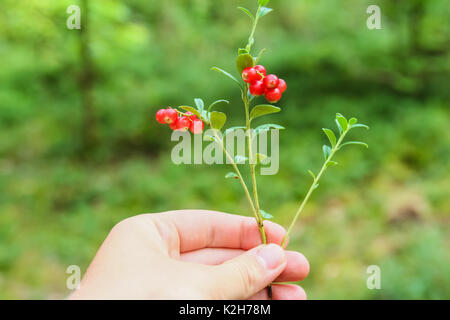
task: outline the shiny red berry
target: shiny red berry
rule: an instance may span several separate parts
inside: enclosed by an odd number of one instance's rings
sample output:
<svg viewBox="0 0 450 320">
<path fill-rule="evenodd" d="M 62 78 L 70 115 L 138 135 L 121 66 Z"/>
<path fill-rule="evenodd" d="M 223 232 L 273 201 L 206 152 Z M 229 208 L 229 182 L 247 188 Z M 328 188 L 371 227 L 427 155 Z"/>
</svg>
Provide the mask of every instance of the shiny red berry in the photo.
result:
<svg viewBox="0 0 450 320">
<path fill-rule="evenodd" d="M 182 116 L 184 117 L 179 118 L 177 122 L 177 130 L 182 131 L 186 131 L 190 128 L 191 122 L 191 120 L 186 116 Z"/>
<path fill-rule="evenodd" d="M 192 121 L 190 126 L 189 129 L 193 134 L 198 134 L 202 133 L 204 128 L 204 124 L 201 120 L 197 119 L 196 119 Z"/>
<path fill-rule="evenodd" d="M 268 102 L 269 101 L 271 103 L 275 103 L 279 101 L 281 99 L 282 95 L 281 91 L 277 88 L 273 88 L 275 89 L 267 89 L 265 92 L 265 96 Z"/>
<path fill-rule="evenodd" d="M 287 84 L 286 83 L 283 79 L 279 79 L 279 83 L 277 88 L 281 91 L 281 93 L 285 92 L 287 88 Z"/>
<path fill-rule="evenodd" d="M 168 124 L 170 124 L 176 121 L 178 117 L 178 114 L 176 110 L 169 108 L 165 110 L 164 117 L 164 122 Z"/>
<path fill-rule="evenodd" d="M 256 71 L 253 67 L 247 67 L 249 68 L 245 68 L 242 73 L 242 78 L 246 83 L 250 83 L 259 79 L 259 77 L 260 77 Z"/>
<path fill-rule="evenodd" d="M 267 72 L 266 73 L 266 68 L 264 66 L 260 65 L 257 65 L 253 68 L 257 71 L 258 75 L 259 75 L 258 80 L 262 80 L 261 79 L 266 76 Z M 262 74 L 262 76 L 260 75 L 259 74 Z"/>
<path fill-rule="evenodd" d="M 263 95 L 266 89 L 263 83 L 263 81 L 258 81 L 260 80 L 252 82 L 249 88 L 250 93 L 254 96 L 258 96 Z"/>
<path fill-rule="evenodd" d="M 164 117 L 165 119 L 165 115 L 166 109 L 161 109 L 157 111 L 156 115 L 156 119 L 159 123 L 163 124 L 166 123 Z"/>
<path fill-rule="evenodd" d="M 175 130 L 177 130 L 178 126 L 178 120 L 181 118 L 177 118 L 176 121 L 175 121 L 170 124 L 169 125 L 170 129 Z"/>
<path fill-rule="evenodd" d="M 279 84 L 279 80 L 277 76 L 272 74 L 268 74 L 263 80 L 264 84 L 267 89 L 272 89 L 277 88 L 278 84 Z"/>
</svg>

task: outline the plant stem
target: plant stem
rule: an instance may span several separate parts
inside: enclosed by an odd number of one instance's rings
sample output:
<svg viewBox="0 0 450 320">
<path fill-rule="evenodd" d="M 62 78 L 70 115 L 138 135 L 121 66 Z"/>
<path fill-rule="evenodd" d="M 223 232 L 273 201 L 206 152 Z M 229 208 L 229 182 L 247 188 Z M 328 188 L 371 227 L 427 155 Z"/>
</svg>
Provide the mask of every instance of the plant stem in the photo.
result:
<svg viewBox="0 0 450 320">
<path fill-rule="evenodd" d="M 236 164 L 234 160 L 228 152 L 225 147 L 223 143 L 223 140 L 219 138 L 215 131 L 214 136 L 219 143 L 222 148 L 223 151 L 226 156 L 230 161 L 234 169 L 243 188 L 250 206 L 255 217 L 258 221 L 258 215 L 254 205 L 248 189 L 240 171 Z"/>
<path fill-rule="evenodd" d="M 296 213 L 292 221 L 282 242 L 282 247 L 284 248 L 287 240 L 299 216 L 309 199 L 311 195 L 316 188 L 316 186 L 324 172 L 325 172 L 327 168 L 329 163 L 342 142 L 345 136 L 349 132 L 350 127 L 348 127 L 341 135 L 334 147 L 333 147 L 329 156 L 325 161 L 316 177 L 314 177 L 313 181 L 306 195 Z"/>
<path fill-rule="evenodd" d="M 264 244 L 266 244 L 267 240 L 263 224 L 263 218 L 260 211 L 258 194 L 257 187 L 255 167 L 253 160 L 252 143 L 251 128 L 251 124 L 249 114 L 249 102 L 247 96 L 243 94 L 242 96 L 245 108 L 246 126 L 246 132 L 248 144 L 249 164 L 252 182 L 253 196 L 256 212 L 257 213 L 256 218 L 259 230 L 261 235 L 261 239 Z M 245 89 L 248 90 L 248 84 Z"/>
<path fill-rule="evenodd" d="M 252 28 L 251 33 L 248 39 L 248 43 L 246 48 L 249 52 L 251 51 L 251 47 L 254 40 L 251 39 L 254 39 L 254 34 L 256 30 L 256 28 L 259 18 L 260 11 L 261 7 L 259 5 L 258 7 L 253 24 Z"/>
</svg>

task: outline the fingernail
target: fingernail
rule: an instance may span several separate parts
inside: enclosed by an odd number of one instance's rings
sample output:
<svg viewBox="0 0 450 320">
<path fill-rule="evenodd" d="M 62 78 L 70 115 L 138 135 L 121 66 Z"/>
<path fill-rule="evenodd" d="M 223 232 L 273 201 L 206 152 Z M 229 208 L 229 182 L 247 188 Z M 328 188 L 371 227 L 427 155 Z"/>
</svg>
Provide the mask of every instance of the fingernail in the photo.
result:
<svg viewBox="0 0 450 320">
<path fill-rule="evenodd" d="M 261 259 L 265 265 L 266 269 L 273 269 L 280 265 L 284 260 L 285 256 L 284 250 L 279 246 L 274 244 L 271 244 L 264 246 L 259 250 L 257 254 Z"/>
</svg>

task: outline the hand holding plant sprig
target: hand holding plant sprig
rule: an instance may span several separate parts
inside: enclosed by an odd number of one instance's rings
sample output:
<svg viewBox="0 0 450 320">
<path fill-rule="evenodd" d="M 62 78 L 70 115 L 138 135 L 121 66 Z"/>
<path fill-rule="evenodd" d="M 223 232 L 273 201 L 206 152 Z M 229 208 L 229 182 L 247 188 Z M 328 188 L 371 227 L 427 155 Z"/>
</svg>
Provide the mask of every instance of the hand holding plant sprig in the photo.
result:
<svg viewBox="0 0 450 320">
<path fill-rule="evenodd" d="M 183 111 L 174 108 L 162 109 L 157 112 L 156 116 L 157 122 L 169 124 L 172 130 L 185 131 L 189 130 L 194 134 L 199 134 L 203 132 L 205 124 L 211 127 L 213 134 L 204 138 L 219 144 L 234 170 L 225 177 L 238 179 L 243 189 L 258 226 L 263 244 L 267 243 L 263 222 L 273 216 L 261 209 L 258 194 L 256 175 L 255 167 L 269 157 L 266 155 L 252 151 L 252 141 L 260 132 L 272 129 L 285 129 L 281 126 L 274 124 L 264 124 L 252 129 L 252 121 L 256 118 L 273 113 L 280 112 L 280 108 L 271 104 L 278 102 L 282 97 L 283 92 L 288 88 L 285 81 L 272 74 L 268 75 L 265 67 L 258 64 L 265 50 L 261 50 L 257 56 L 252 56 L 252 48 L 255 42 L 254 37 L 258 21 L 273 10 L 266 6 L 270 0 L 259 0 L 257 12 L 253 15 L 248 9 L 241 7 L 237 8 L 250 18 L 252 26 L 247 45 L 239 49 L 236 64 L 237 69 L 242 78 L 242 82 L 228 72 L 215 66 L 211 69 L 221 73 L 236 83 L 240 90 L 244 109 L 245 121 L 244 126 L 230 128 L 221 133 L 227 119 L 226 113 L 212 110 L 220 103 L 230 103 L 226 100 L 217 100 L 206 108 L 202 99 L 195 99 L 196 107 L 186 106 L 179 106 Z M 357 118 L 346 119 L 343 115 L 338 113 L 335 120 L 339 131 L 338 137 L 331 129 L 323 129 L 331 145 L 323 145 L 323 151 L 325 160 L 319 172 L 315 174 L 309 170 L 313 180 L 305 197 L 301 203 L 292 221 L 281 246 L 286 247 L 286 242 L 299 216 L 313 192 L 318 187 L 320 179 L 327 169 L 338 164 L 333 159 L 337 151 L 346 145 L 357 144 L 367 147 L 365 143 L 357 141 L 343 142 L 349 131 L 355 128 L 369 128 L 365 125 L 357 123 Z M 251 192 L 237 165 L 242 163 L 242 156 L 233 157 L 227 150 L 224 145 L 223 137 L 237 129 L 245 129 L 248 158 L 243 159 L 248 161 L 251 179 Z M 264 95 L 269 104 L 254 105 L 254 101 L 259 97 Z"/>
</svg>

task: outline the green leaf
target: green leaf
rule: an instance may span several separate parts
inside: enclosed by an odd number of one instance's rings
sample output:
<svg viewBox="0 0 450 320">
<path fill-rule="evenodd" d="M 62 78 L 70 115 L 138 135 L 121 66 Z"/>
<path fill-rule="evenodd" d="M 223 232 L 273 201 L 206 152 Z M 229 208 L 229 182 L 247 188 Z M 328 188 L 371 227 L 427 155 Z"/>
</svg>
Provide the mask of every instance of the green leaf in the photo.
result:
<svg viewBox="0 0 450 320">
<path fill-rule="evenodd" d="M 266 164 L 270 163 L 270 160 L 268 156 L 264 154 L 258 153 L 256 155 L 256 164 Z"/>
<path fill-rule="evenodd" d="M 328 164 L 325 166 L 330 167 L 337 165 L 338 163 L 334 161 L 330 161 L 326 163 Z"/>
<path fill-rule="evenodd" d="M 241 84 L 234 76 L 227 72 L 222 69 L 221 69 L 217 67 L 213 67 L 212 69 L 211 67 L 211 70 L 219 72 L 223 74 L 231 79 L 236 83 L 238 84 L 238 85 L 241 89 L 242 90 Z"/>
<path fill-rule="evenodd" d="M 265 131 L 269 131 L 270 129 L 274 129 L 281 130 L 286 129 L 283 126 L 275 124 L 264 124 L 255 128 L 255 135 L 257 135 L 261 132 Z"/>
<path fill-rule="evenodd" d="M 338 122 L 343 131 L 346 131 L 348 127 L 347 119 L 343 116 L 341 114 L 337 113 L 336 115 L 336 119 Z"/>
<path fill-rule="evenodd" d="M 280 111 L 281 109 L 278 107 L 271 105 L 257 105 L 251 110 L 250 117 L 250 121 L 258 117 L 268 114 L 276 113 Z"/>
<path fill-rule="evenodd" d="M 351 126 L 351 128 L 355 128 L 360 127 L 364 128 L 368 130 L 370 129 L 369 126 L 362 124 L 355 124 Z"/>
<path fill-rule="evenodd" d="M 201 98 L 198 98 L 194 99 L 194 100 L 198 110 L 200 111 L 204 110 L 204 103 L 202 99 Z"/>
<path fill-rule="evenodd" d="M 239 177 L 236 173 L 232 172 L 228 172 L 225 176 L 225 178 L 232 178 L 239 179 Z"/>
<path fill-rule="evenodd" d="M 246 49 L 244 48 L 239 48 L 238 51 L 238 55 L 242 54 L 246 54 L 250 52 Z"/>
<path fill-rule="evenodd" d="M 258 0 L 259 6 L 263 7 L 264 6 L 268 4 L 270 0 Z"/>
<path fill-rule="evenodd" d="M 263 48 L 259 53 L 257 57 L 255 59 L 255 64 L 257 64 L 261 58 L 262 56 L 267 50 L 266 48 Z"/>
<path fill-rule="evenodd" d="M 314 189 L 318 188 L 319 184 L 318 183 L 314 185 L 313 189 Z"/>
<path fill-rule="evenodd" d="M 198 117 L 201 118 L 201 116 L 200 112 L 196 109 L 192 107 L 188 106 L 180 106 L 180 108 L 184 110 L 192 113 Z"/>
<path fill-rule="evenodd" d="M 237 69 L 239 74 L 242 74 L 243 70 L 248 67 L 253 67 L 254 65 L 254 60 L 252 56 L 250 54 L 246 53 L 247 54 L 241 54 L 237 57 L 236 64 Z"/>
<path fill-rule="evenodd" d="M 331 148 L 327 145 L 323 145 L 323 153 L 326 161 L 328 159 L 331 153 Z"/>
<path fill-rule="evenodd" d="M 353 117 L 349 119 L 349 125 L 351 126 L 357 123 L 357 119 Z"/>
<path fill-rule="evenodd" d="M 308 172 L 312 177 L 315 181 L 316 179 L 316 177 L 314 173 L 310 170 L 308 170 Z"/>
<path fill-rule="evenodd" d="M 227 118 L 225 114 L 221 112 L 213 111 L 210 115 L 210 123 L 212 128 L 215 129 L 220 130 L 223 126 L 225 123 Z"/>
<path fill-rule="evenodd" d="M 343 131 L 343 130 L 340 124 L 336 118 L 335 121 L 336 123 L 340 134 L 342 135 Z"/>
<path fill-rule="evenodd" d="M 234 126 L 236 127 L 231 127 L 225 130 L 224 135 L 225 136 L 231 133 L 236 130 L 240 129 L 244 129 L 245 131 L 246 127 L 242 126 Z"/>
<path fill-rule="evenodd" d="M 367 148 L 368 148 L 368 145 L 366 143 L 357 141 L 348 141 L 350 142 L 346 142 L 342 144 L 339 148 L 339 149 L 346 145 L 352 145 L 350 144 L 357 145 L 361 145 Z"/>
<path fill-rule="evenodd" d="M 238 7 L 238 9 L 245 13 L 252 21 L 253 23 L 255 19 L 252 13 L 247 9 L 243 7 Z"/>
<path fill-rule="evenodd" d="M 209 105 L 208 110 L 209 112 L 212 108 L 212 107 L 220 103 L 224 103 L 228 104 L 231 103 L 227 100 L 220 99 L 222 100 L 218 100 Z"/>
<path fill-rule="evenodd" d="M 334 147 L 336 143 L 336 137 L 333 131 L 329 129 L 325 128 L 322 128 L 323 132 L 324 131 L 328 138 L 330 142 L 332 147 Z"/>
<path fill-rule="evenodd" d="M 240 155 L 236 155 L 234 158 L 234 162 L 237 164 L 244 164 L 248 159 L 247 157 Z"/>
<path fill-rule="evenodd" d="M 261 18 L 266 15 L 272 11 L 273 11 L 273 9 L 265 7 L 261 7 L 259 14 L 260 19 Z"/>
<path fill-rule="evenodd" d="M 270 219 L 274 217 L 269 213 L 261 209 L 260 210 L 261 216 L 265 219 Z"/>
</svg>

